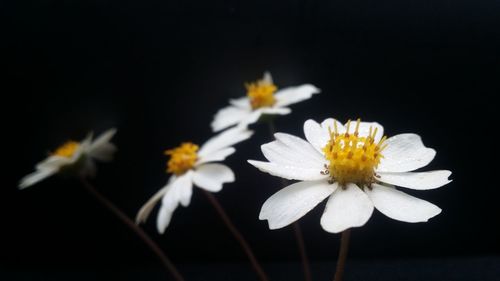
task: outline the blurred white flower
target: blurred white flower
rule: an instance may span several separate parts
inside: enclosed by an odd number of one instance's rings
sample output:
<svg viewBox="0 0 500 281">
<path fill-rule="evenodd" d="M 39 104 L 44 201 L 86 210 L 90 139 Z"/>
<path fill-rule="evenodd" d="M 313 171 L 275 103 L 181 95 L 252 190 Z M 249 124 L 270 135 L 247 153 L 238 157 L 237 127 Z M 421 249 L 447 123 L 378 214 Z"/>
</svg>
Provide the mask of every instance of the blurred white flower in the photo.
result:
<svg viewBox="0 0 500 281">
<path fill-rule="evenodd" d="M 96 171 L 95 160 L 106 162 L 111 161 L 116 148 L 110 141 L 116 132 L 114 128 L 105 132 L 95 140 L 92 140 L 92 132 L 86 138 L 80 142 L 72 141 L 68 141 L 54 151 L 44 160 L 36 165 L 36 171 L 22 178 L 19 184 L 19 188 L 23 189 L 39 182 L 50 176 L 60 172 L 68 171 L 75 172 L 78 176 L 89 177 L 95 176 Z"/>
<path fill-rule="evenodd" d="M 139 223 L 145 222 L 157 202 L 161 200 L 161 206 L 157 218 L 157 228 L 160 233 L 163 233 L 169 224 L 173 213 L 180 203 L 182 206 L 187 207 L 191 200 L 193 184 L 205 190 L 212 192 L 217 192 L 221 190 L 224 183 L 234 182 L 234 174 L 230 168 L 224 165 L 211 162 L 223 161 L 227 157 L 235 152 L 235 149 L 231 146 L 249 138 L 254 133 L 245 127 L 237 126 L 221 133 L 210 139 L 200 147 L 190 142 L 182 143 L 179 147 L 164 151 L 170 158 L 167 164 L 167 173 L 173 174 L 169 179 L 166 185 L 162 188 L 148 201 L 144 205 L 139 211 L 136 217 L 136 222 Z"/>
<path fill-rule="evenodd" d="M 284 188 L 273 195 L 263 204 L 259 218 L 268 221 L 270 229 L 277 229 L 289 225 L 300 218 L 329 196 L 325 210 L 321 218 L 321 226 L 328 232 L 337 233 L 349 228 L 363 226 L 372 215 L 374 207 L 387 216 L 393 219 L 406 222 L 424 222 L 440 213 L 441 209 L 430 203 L 397 190 L 393 185 L 418 190 L 426 190 L 440 187 L 450 182 L 449 177 L 452 173 L 446 170 L 423 172 L 410 172 L 425 166 L 432 161 L 436 153 L 433 149 L 424 146 L 419 136 L 415 134 L 400 134 L 387 139 L 383 134 L 383 128 L 379 123 L 349 122 L 344 126 L 333 119 L 326 119 L 320 124 L 312 120 L 307 120 L 304 125 L 304 131 L 307 141 L 289 134 L 279 133 L 275 134 L 275 141 L 262 145 L 261 149 L 264 155 L 270 162 L 265 162 L 249 160 L 248 162 L 264 172 L 287 179 L 300 181 Z"/>
<path fill-rule="evenodd" d="M 320 90 L 311 84 L 306 84 L 294 87 L 289 87 L 279 90 L 272 80 L 271 74 L 266 72 L 263 78 L 254 83 L 249 83 L 245 85 L 247 92 L 247 96 L 237 99 L 230 100 L 230 106 L 223 108 L 217 112 L 211 125 L 214 132 L 219 131 L 228 127 L 238 124 L 248 125 L 254 123 L 259 119 L 261 115 L 285 115 L 290 113 L 291 109 L 286 106 L 311 98 L 312 95 L 320 92 Z"/>
</svg>

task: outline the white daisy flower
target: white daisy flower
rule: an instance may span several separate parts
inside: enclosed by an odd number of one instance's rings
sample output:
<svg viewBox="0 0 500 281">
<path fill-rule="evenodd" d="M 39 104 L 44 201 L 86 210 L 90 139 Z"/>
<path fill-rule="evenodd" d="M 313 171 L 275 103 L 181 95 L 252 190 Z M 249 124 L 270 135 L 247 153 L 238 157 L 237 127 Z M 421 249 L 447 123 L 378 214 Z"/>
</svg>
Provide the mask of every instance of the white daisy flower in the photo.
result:
<svg viewBox="0 0 500 281">
<path fill-rule="evenodd" d="M 237 126 L 237 127 L 227 130 L 210 139 L 199 148 L 198 145 L 189 142 L 183 143 L 178 147 L 164 152 L 170 157 L 167 166 L 167 173 L 173 174 L 169 179 L 167 184 L 154 195 L 139 211 L 136 218 L 137 223 L 145 222 L 157 202 L 161 200 L 161 207 L 158 213 L 157 220 L 157 228 L 160 233 L 163 233 L 169 224 L 173 213 L 180 203 L 182 206 L 187 207 L 190 203 L 193 184 L 205 190 L 212 192 L 217 192 L 221 190 L 224 183 L 234 182 L 235 177 L 233 171 L 225 165 L 212 162 L 222 161 L 227 157 L 235 152 L 235 149 L 231 146 L 249 138 L 254 133 L 245 127 Z"/>
<path fill-rule="evenodd" d="M 68 141 L 58 148 L 44 160 L 36 165 L 36 171 L 22 178 L 19 184 L 19 188 L 23 189 L 37 183 L 54 174 L 62 172 L 73 172 L 82 177 L 94 177 L 96 172 L 95 160 L 106 162 L 111 161 L 116 148 L 110 141 L 116 132 L 114 128 L 105 132 L 95 140 L 92 140 L 92 133 L 88 134 L 86 138 L 80 142 L 72 141 Z"/>
<path fill-rule="evenodd" d="M 270 229 L 282 228 L 296 221 L 329 196 L 325 210 L 321 218 L 321 225 L 327 232 L 338 233 L 349 228 L 363 226 L 372 215 L 374 207 L 387 216 L 396 220 L 413 223 L 424 222 L 440 213 L 441 209 L 430 203 L 399 191 L 394 185 L 417 190 L 435 189 L 449 183 L 450 171 L 444 170 L 424 172 L 410 172 L 425 166 L 432 161 L 436 153 L 433 149 L 424 146 L 420 137 L 415 134 L 400 134 L 387 139 L 383 134 L 383 128 L 379 123 L 349 122 L 344 126 L 333 119 L 326 119 L 320 124 L 312 120 L 307 120 L 304 125 L 304 131 L 307 141 L 289 134 L 275 133 L 275 141 L 262 145 L 261 149 L 264 155 L 270 162 L 265 162 L 249 160 L 248 162 L 264 172 L 287 179 L 300 181 L 282 189 L 270 197 L 262 206 L 259 219 L 268 221 Z"/>
<path fill-rule="evenodd" d="M 230 106 L 223 108 L 217 112 L 211 126 L 214 132 L 216 132 L 231 126 L 238 124 L 248 125 L 256 122 L 263 115 L 288 115 L 292 110 L 286 106 L 311 98 L 312 95 L 321 92 L 318 88 L 310 84 L 306 84 L 299 86 L 286 88 L 279 90 L 272 80 L 271 74 L 265 71 L 264 77 L 256 82 L 246 84 L 247 96 L 237 99 L 230 100 Z"/>
</svg>

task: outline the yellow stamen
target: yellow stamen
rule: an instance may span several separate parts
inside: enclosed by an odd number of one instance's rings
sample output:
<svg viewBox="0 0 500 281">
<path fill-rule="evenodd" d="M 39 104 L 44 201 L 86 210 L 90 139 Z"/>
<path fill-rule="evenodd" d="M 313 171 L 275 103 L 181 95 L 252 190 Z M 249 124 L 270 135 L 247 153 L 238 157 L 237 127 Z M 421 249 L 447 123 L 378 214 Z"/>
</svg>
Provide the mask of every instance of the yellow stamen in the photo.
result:
<svg viewBox="0 0 500 281">
<path fill-rule="evenodd" d="M 385 136 L 377 143 L 375 143 L 375 137 L 378 129 L 370 127 L 368 136 L 359 136 L 359 128 L 361 120 L 357 119 L 355 128 L 353 133 L 349 135 L 349 130 L 351 126 L 351 120 L 347 121 L 346 132 L 342 134 L 338 134 L 337 125 L 335 121 L 333 133 L 329 127 L 330 139 L 323 151 L 326 157 L 330 162 L 327 168 L 327 172 L 331 177 L 331 182 L 337 182 L 342 186 L 348 183 L 353 183 L 361 185 L 369 185 L 374 182 L 375 172 L 374 172 L 383 156 L 381 152 L 386 146 L 385 142 L 386 138 Z"/>
<path fill-rule="evenodd" d="M 275 104 L 276 100 L 273 94 L 277 91 L 277 86 L 271 82 L 263 80 L 258 80 L 257 82 L 251 83 L 246 83 L 245 86 L 247 90 L 247 96 L 249 97 L 252 108 L 253 109 L 264 107 L 269 107 Z"/>
<path fill-rule="evenodd" d="M 197 153 L 198 149 L 199 149 L 198 145 L 194 144 L 190 142 L 186 142 L 173 149 L 167 150 L 163 153 L 171 157 L 167 164 L 167 173 L 173 173 L 176 175 L 180 175 L 193 168 L 198 158 Z"/>
<path fill-rule="evenodd" d="M 62 145 L 53 152 L 52 155 L 55 156 L 70 158 L 71 158 L 79 147 L 81 145 L 77 142 L 73 141 L 68 141 Z"/>
</svg>

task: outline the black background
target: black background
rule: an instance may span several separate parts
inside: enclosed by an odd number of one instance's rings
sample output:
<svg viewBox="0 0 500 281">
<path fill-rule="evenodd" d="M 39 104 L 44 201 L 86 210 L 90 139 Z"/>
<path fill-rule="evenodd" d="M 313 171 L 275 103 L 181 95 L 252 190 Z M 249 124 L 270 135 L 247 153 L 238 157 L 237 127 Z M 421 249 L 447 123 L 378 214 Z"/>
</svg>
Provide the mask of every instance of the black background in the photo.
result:
<svg viewBox="0 0 500 281">
<path fill-rule="evenodd" d="M 218 109 L 227 105 L 227 100 L 245 95 L 243 83 L 258 79 L 265 70 L 270 70 L 278 87 L 312 83 L 322 89 L 322 93 L 305 102 L 292 106 L 293 114 L 275 119 L 278 130 L 302 136 L 302 123 L 310 118 L 320 121 L 329 117 L 345 120 L 360 117 L 366 121 L 377 121 L 385 126 L 387 136 L 410 131 L 420 134 L 426 145 L 438 151 L 436 158 L 426 169 L 448 169 L 453 172 L 451 184 L 436 190 L 409 193 L 437 204 L 444 212 L 425 224 L 407 224 L 388 219 L 377 211 L 366 225 L 353 231 L 350 258 L 363 260 L 496 256 L 500 254 L 500 219 L 498 175 L 498 104 L 494 99 L 498 92 L 499 4 L 486 1 L 409 0 L 267 1 L 100 1 L 2 1 L 0 5 L 2 22 L 2 66 L 6 72 L 2 85 L 5 152 L 8 156 L 3 173 L 2 217 L 0 263 L 10 269 L 120 268 L 139 266 L 159 266 L 154 257 L 134 235 L 85 192 L 76 181 L 54 177 L 23 191 L 17 191 L 17 182 L 52 150 L 68 139 L 81 139 L 91 129 L 98 133 L 112 126 L 119 128 L 114 141 L 119 148 L 114 163 L 101 165 L 95 184 L 100 191 L 132 217 L 146 200 L 166 182 L 164 149 L 173 147 L 184 141 L 203 142 L 212 135 L 209 124 Z M 225 162 L 236 172 L 237 181 L 224 187 L 217 197 L 254 248 L 259 258 L 266 262 L 298 260 L 292 228 L 270 231 L 258 217 L 261 204 L 281 187 L 279 179 L 260 172 L 246 163 L 246 159 L 263 159 L 258 146 L 271 140 L 264 123 L 251 126 L 256 132 L 252 139 L 237 146 L 238 151 Z M 189 208 L 179 208 L 164 236 L 157 235 L 153 219 L 144 227 L 175 261 L 181 264 L 212 262 L 245 261 L 245 257 L 203 195 L 196 188 Z M 339 235 L 325 233 L 319 224 L 324 202 L 300 220 L 312 261 L 336 259 Z"/>
</svg>

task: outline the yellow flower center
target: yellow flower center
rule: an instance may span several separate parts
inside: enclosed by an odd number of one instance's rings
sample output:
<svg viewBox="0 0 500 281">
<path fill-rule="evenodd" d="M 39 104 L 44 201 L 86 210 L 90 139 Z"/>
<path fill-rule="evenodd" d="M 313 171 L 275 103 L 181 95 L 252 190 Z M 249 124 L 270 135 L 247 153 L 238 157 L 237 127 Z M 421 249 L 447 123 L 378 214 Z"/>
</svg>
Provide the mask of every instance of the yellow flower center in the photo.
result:
<svg viewBox="0 0 500 281">
<path fill-rule="evenodd" d="M 58 156 L 62 157 L 71 158 L 79 147 L 81 145 L 77 142 L 73 141 L 68 141 L 62 145 L 58 148 L 51 154 L 54 156 Z"/>
<path fill-rule="evenodd" d="M 351 124 L 350 119 L 347 124 L 346 132 L 342 134 L 338 133 L 337 125 L 335 121 L 333 131 L 329 127 L 330 139 L 323 151 L 330 164 L 325 166 L 325 171 L 320 172 L 323 174 L 330 174 L 331 178 L 330 183 L 337 182 L 343 187 L 347 183 L 352 183 L 369 186 L 374 182 L 375 170 L 383 156 L 381 152 L 387 145 L 383 143 L 386 139 L 385 135 L 377 144 L 375 138 L 377 131 L 376 127 L 373 131 L 371 127 L 370 128 L 368 136 L 359 136 L 358 133 L 360 122 L 359 118 L 356 123 L 354 132 L 351 134 L 349 131 Z"/>
<path fill-rule="evenodd" d="M 258 81 L 253 83 L 249 83 L 245 84 L 247 91 L 247 96 L 249 97 L 252 109 L 257 109 L 263 107 L 269 107 L 275 104 L 276 100 L 273 94 L 277 91 L 277 86 L 267 81 L 263 80 Z"/>
<path fill-rule="evenodd" d="M 193 168 L 198 158 L 197 153 L 199 146 L 190 142 L 186 142 L 173 149 L 167 150 L 163 153 L 171 157 L 167 164 L 167 173 L 173 173 L 176 175 L 180 175 Z"/>
</svg>

